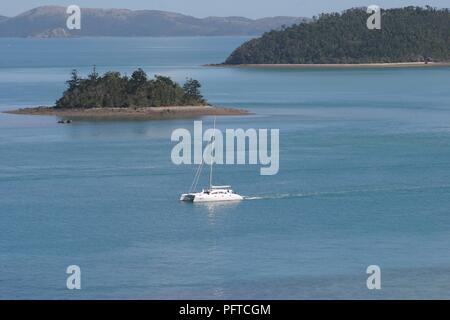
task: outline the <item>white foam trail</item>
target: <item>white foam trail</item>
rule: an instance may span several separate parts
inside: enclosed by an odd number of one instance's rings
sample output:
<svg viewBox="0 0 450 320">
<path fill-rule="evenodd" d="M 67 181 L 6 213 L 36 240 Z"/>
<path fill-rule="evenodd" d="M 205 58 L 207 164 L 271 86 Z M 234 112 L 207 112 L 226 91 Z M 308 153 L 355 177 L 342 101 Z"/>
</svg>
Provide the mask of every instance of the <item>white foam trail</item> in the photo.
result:
<svg viewBox="0 0 450 320">
<path fill-rule="evenodd" d="M 324 196 L 343 195 L 355 193 L 366 193 L 387 192 L 410 191 L 415 191 L 419 190 L 432 189 L 450 188 L 450 185 L 432 185 L 430 186 L 409 186 L 393 188 L 382 188 L 364 189 L 346 190 L 338 191 L 320 192 L 298 193 L 274 194 L 269 195 L 251 196 L 244 196 L 244 200 L 258 200 L 279 199 L 298 198 L 320 196 Z"/>
<path fill-rule="evenodd" d="M 247 200 L 262 200 L 273 199 L 277 199 L 292 198 L 305 196 L 302 194 L 278 194 L 276 195 L 271 195 L 253 196 L 244 196 L 244 199 Z"/>
<path fill-rule="evenodd" d="M 259 196 L 254 197 L 248 196 L 244 196 L 244 199 L 247 200 L 260 200 L 265 198 L 262 197 L 257 197 Z"/>
</svg>

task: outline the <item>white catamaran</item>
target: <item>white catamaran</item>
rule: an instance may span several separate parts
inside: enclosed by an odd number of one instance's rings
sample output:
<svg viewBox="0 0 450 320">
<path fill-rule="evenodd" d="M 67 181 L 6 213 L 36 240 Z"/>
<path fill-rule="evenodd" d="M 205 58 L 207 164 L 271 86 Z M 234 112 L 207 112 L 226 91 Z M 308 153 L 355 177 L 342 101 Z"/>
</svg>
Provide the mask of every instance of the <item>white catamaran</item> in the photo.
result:
<svg viewBox="0 0 450 320">
<path fill-rule="evenodd" d="M 200 192 L 193 192 L 196 188 L 200 177 L 203 165 L 203 161 L 199 166 L 195 175 L 194 180 L 191 186 L 189 193 L 182 194 L 180 200 L 190 202 L 208 202 L 231 201 L 239 201 L 244 199 L 243 197 L 236 193 L 232 190 L 231 186 L 212 186 L 213 167 L 214 159 L 215 152 L 214 145 L 215 141 L 216 119 L 214 119 L 214 134 L 212 138 L 212 150 L 214 150 L 214 155 L 211 153 L 211 160 L 209 176 L 209 188 L 204 189 Z"/>
</svg>

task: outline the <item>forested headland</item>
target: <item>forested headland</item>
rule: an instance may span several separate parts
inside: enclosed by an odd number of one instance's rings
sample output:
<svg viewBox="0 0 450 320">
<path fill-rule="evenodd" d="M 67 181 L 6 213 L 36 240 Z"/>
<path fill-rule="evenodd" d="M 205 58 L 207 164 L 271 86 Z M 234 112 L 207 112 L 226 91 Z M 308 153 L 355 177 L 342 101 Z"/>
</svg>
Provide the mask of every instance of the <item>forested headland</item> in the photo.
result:
<svg viewBox="0 0 450 320">
<path fill-rule="evenodd" d="M 249 64 L 357 64 L 380 63 L 423 62 L 450 62 L 450 9 L 438 9 L 427 7 L 411 7 L 381 10 L 381 29 L 370 30 L 367 26 L 367 21 L 370 15 L 366 12 L 366 8 L 355 8 L 339 13 L 322 14 L 311 22 L 298 24 L 279 31 L 273 31 L 266 33 L 261 37 L 248 41 L 234 51 L 226 60 L 224 64 L 232 65 Z"/>
</svg>

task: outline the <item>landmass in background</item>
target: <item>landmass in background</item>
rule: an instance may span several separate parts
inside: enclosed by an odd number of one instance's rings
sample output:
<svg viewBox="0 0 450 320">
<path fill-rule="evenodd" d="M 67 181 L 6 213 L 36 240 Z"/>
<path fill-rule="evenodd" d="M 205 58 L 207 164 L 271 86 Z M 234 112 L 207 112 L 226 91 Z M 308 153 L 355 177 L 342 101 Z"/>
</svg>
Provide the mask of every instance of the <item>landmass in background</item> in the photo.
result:
<svg viewBox="0 0 450 320">
<path fill-rule="evenodd" d="M 13 17 L 0 16 L 0 37 L 32 37 L 41 38 L 83 36 L 121 36 L 125 37 L 136 36 L 216 36 L 259 35 L 267 31 L 309 20 L 302 17 L 269 17 L 254 20 L 242 17 L 216 17 L 198 18 L 177 13 L 153 10 L 103 9 L 82 8 L 81 30 L 69 30 L 66 26 L 66 22 L 69 15 L 66 12 L 67 7 L 59 6 L 41 6 Z"/>
</svg>

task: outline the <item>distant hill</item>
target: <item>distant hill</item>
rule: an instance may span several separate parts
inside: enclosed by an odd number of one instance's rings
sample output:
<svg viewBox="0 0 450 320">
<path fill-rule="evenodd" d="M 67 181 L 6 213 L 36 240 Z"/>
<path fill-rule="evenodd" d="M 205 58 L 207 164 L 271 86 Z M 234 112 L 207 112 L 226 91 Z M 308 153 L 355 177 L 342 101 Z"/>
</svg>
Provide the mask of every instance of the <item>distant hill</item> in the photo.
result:
<svg viewBox="0 0 450 320">
<path fill-rule="evenodd" d="M 267 31 L 280 28 L 284 25 L 288 26 L 305 20 L 305 18 L 291 17 L 273 17 L 253 20 L 241 17 L 210 17 L 202 19 L 176 13 L 152 10 L 144 10 L 134 11 L 123 9 L 82 9 L 81 30 L 67 30 L 66 25 L 67 16 L 66 7 L 58 6 L 44 6 L 33 9 L 11 18 L 0 17 L 0 37 L 60 37 L 83 36 L 196 36 L 231 35 L 259 35 Z"/>
<path fill-rule="evenodd" d="M 225 64 L 340 64 L 373 63 L 414 62 L 433 60 L 438 61 L 450 61 L 450 13 L 449 9 L 438 10 L 430 7 L 408 7 L 397 9 L 382 10 L 382 17 L 381 30 L 369 30 L 365 24 L 369 16 L 364 8 L 356 8 L 348 10 L 342 13 L 323 14 L 312 22 L 295 25 L 280 31 L 271 31 L 259 38 L 248 41 L 234 51 L 226 60 Z"/>
</svg>

